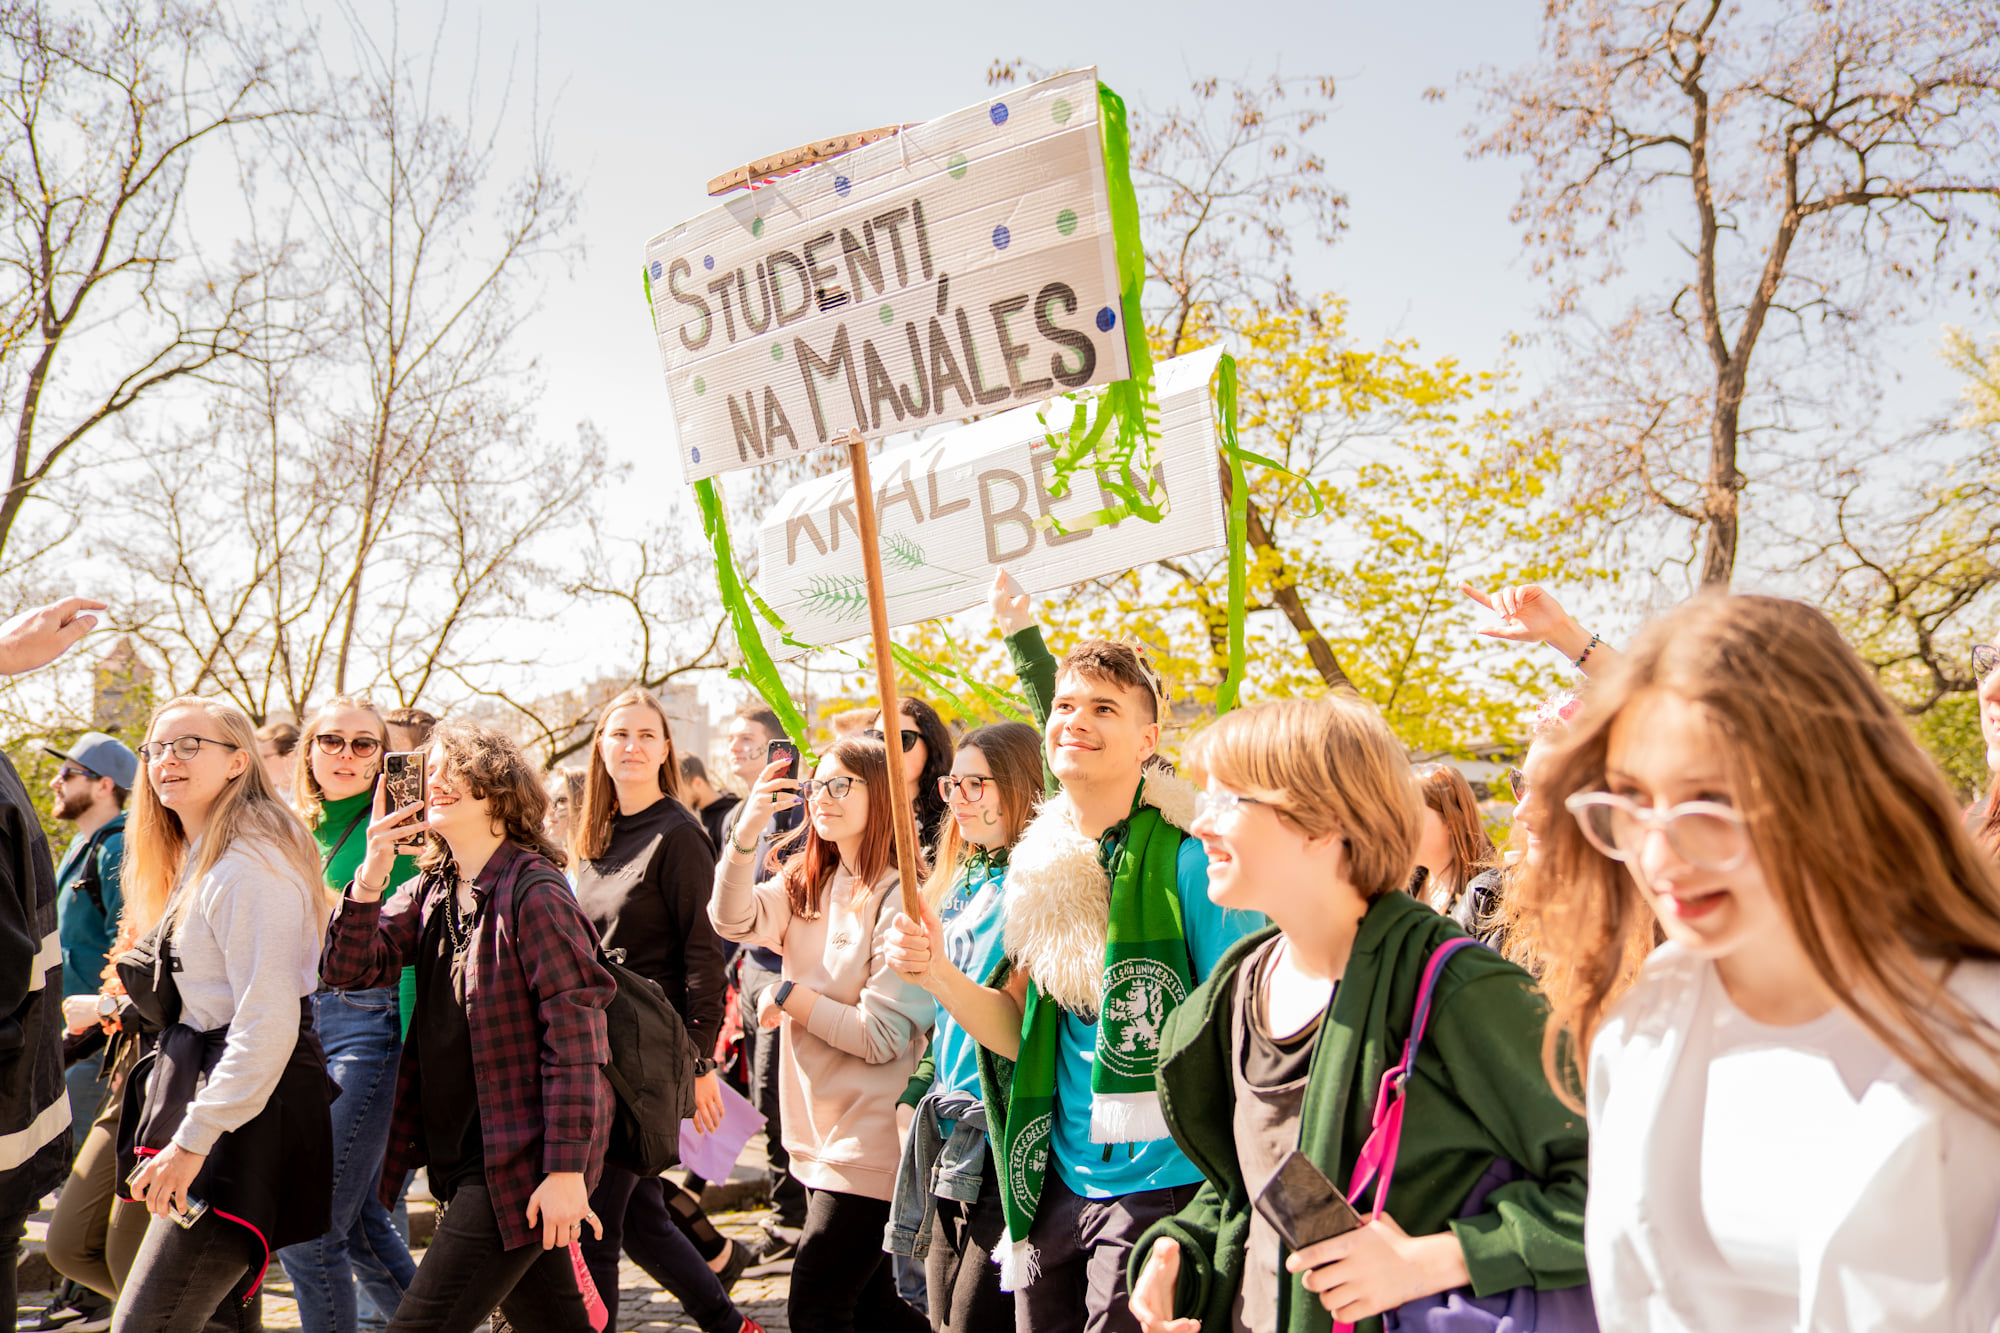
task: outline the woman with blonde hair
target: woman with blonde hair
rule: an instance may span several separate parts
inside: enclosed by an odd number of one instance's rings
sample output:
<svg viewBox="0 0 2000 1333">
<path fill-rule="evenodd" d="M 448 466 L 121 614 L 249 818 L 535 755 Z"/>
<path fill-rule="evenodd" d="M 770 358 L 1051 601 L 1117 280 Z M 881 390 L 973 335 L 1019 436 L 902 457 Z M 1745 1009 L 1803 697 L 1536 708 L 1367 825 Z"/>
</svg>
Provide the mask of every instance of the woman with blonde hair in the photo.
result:
<svg viewBox="0 0 2000 1333">
<path fill-rule="evenodd" d="M 1194 829 L 1209 855 L 1209 897 L 1220 905 L 1266 913 L 1276 925 L 1237 944 L 1202 984 L 1167 1016 L 1158 1051 L 1162 1102 L 1174 1133 L 1207 1178 L 1190 1205 L 1144 1234 L 1132 1253 L 1132 1312 L 1150 1333 L 1325 1330 L 1333 1319 L 1370 1331 L 1392 1310 L 1406 1329 L 1445 1315 L 1447 1327 L 1589 1328 L 1582 1252 L 1587 1140 L 1580 1118 L 1555 1097 L 1542 1072 L 1543 1006 L 1529 977 L 1407 894 L 1423 809 L 1402 747 L 1372 707 L 1351 694 L 1266 703 L 1230 712 L 1196 736 L 1184 762 L 1207 778 Z M 1295 1149 L 1342 1189 L 1367 1221 L 1331 1238 L 1302 1237 L 1296 1251 L 1252 1204 Z"/>
<path fill-rule="evenodd" d="M 1001 723 L 973 730 L 958 742 L 949 774 L 939 779 L 938 789 L 952 816 L 942 833 L 936 864 L 924 889 L 925 913 L 920 923 L 898 913 L 887 939 L 889 961 L 900 975 L 932 992 L 941 1002 L 931 1047 L 903 1099 L 915 1106 L 915 1124 L 898 1176 L 887 1244 L 892 1254 L 925 1258 L 926 1291 L 934 1325 L 958 1333 L 1005 1333 L 1014 1326 L 1014 1298 L 1002 1290 L 994 1258 L 1005 1226 L 998 1181 L 991 1159 L 976 1042 L 949 1012 L 963 989 L 983 987 L 1004 956 L 1004 889 L 1008 856 L 1040 803 L 1043 779 L 1041 733 L 1023 723 Z"/>
<path fill-rule="evenodd" d="M 320 945 L 333 898 L 322 883 L 311 837 L 269 786 L 249 717 L 225 702 L 183 696 L 157 709 L 138 753 L 147 766 L 128 824 L 121 887 L 134 923 L 149 923 L 116 965 L 131 1003 L 159 1035 L 126 1082 L 119 1138 L 119 1177 L 153 1215 L 122 1293 L 113 1327 L 123 1333 L 194 1333 L 214 1316 L 247 1328 L 261 1325 L 253 1305 L 273 1248 L 308 1240 L 328 1229 L 332 1171 L 330 1088 L 311 1017 Z"/>
<path fill-rule="evenodd" d="M 1550 821 L 1540 859 L 1519 881 L 1520 904 L 1545 942 L 1550 1076 L 1573 1088 L 1569 1051 L 1585 1052 L 1593 1160 L 1587 1247 L 1604 1326 L 1638 1331 L 1704 1328 L 1989 1329 L 2000 1315 L 2000 876 L 1963 827 L 1951 792 L 1867 667 L 1821 612 L 1775 597 L 1703 597 L 1656 620 L 1603 676 L 1549 759 L 1537 793 L 1545 808 L 1573 816 Z"/>
<path fill-rule="evenodd" d="M 625 966 L 657 984 L 679 1014 L 700 1057 L 694 1076 L 696 1131 L 709 1132 L 720 1122 L 723 1104 L 715 1062 L 726 989 L 723 948 L 706 912 L 715 872 L 714 848 L 697 817 L 680 800 L 680 763 L 664 709 L 653 692 L 635 686 L 610 699 L 597 718 L 585 772 L 583 804 L 571 817 L 570 845 L 576 854 L 576 901 L 608 950 L 618 951 Z M 728 1290 L 751 1260 L 747 1248 L 717 1234 L 714 1262 L 706 1261 L 668 1203 L 671 1183 L 658 1176 L 644 1177 L 608 1162 L 590 1202 L 604 1229 L 583 1243 L 583 1252 L 614 1321 L 618 1310 L 617 1273 L 622 1250 L 674 1295 L 705 1333 L 738 1333 L 746 1320 L 729 1299 Z"/>
<path fill-rule="evenodd" d="M 1448 916 L 1476 935 L 1494 916 L 1500 881 L 1498 856 L 1468 781 L 1458 769 L 1448 763 L 1433 763 L 1416 770 L 1418 787 L 1425 809 L 1417 853 L 1417 866 L 1426 873 L 1417 895 L 1440 914 Z"/>
<path fill-rule="evenodd" d="M 850 737 L 831 746 L 806 782 L 789 779 L 785 759 L 767 765 L 744 805 L 716 876 L 710 914 L 722 937 L 774 949 L 783 955 L 783 979 L 764 993 L 757 1017 L 764 1028 L 782 1030 L 779 1074 L 784 1138 L 793 1173 L 810 1192 L 807 1217 L 794 1262 L 788 1315 L 794 1333 L 868 1329 L 886 1333 L 917 1333 L 927 1322 L 898 1295 L 882 1247 L 899 1160 L 895 1106 L 917 1064 L 935 1008 L 929 996 L 894 973 L 885 952 L 899 883 L 892 856 L 891 802 L 908 799 L 881 743 Z M 752 864 L 759 838 L 778 810 L 803 802 L 809 818 L 793 839 L 799 848 L 768 882 L 755 883 Z"/>
<path fill-rule="evenodd" d="M 559 872 L 565 855 L 542 834 L 547 799 L 539 776 L 511 739 L 489 728 L 446 723 L 434 733 L 427 758 L 425 804 L 389 811 L 378 782 L 364 856 L 329 931 L 323 965 L 327 984 L 346 989 L 379 988 L 413 962 L 417 972 L 416 1002 L 399 1069 L 392 1129 L 378 1197 L 393 1200 L 408 1170 L 424 1165 L 430 1190 L 445 1206 L 439 1227 L 388 1326 L 392 1333 L 471 1333 L 498 1306 L 513 1326 L 539 1333 L 586 1333 L 592 1326 L 578 1243 L 593 1219 L 587 1199 L 603 1165 L 614 1101 L 603 1067 L 610 1058 L 605 1012 L 615 993 L 615 980 L 599 961 L 596 937 Z M 426 836 L 418 888 L 382 901 L 399 844 L 420 829 Z"/>
<path fill-rule="evenodd" d="M 322 1237 L 281 1251 L 279 1258 L 293 1284 L 302 1328 L 309 1333 L 354 1333 L 359 1323 L 357 1288 L 383 1313 L 395 1310 L 415 1273 L 415 1263 L 389 1212 L 375 1196 L 389 1134 L 396 1076 L 408 1017 L 414 1003 L 415 969 L 406 967 L 396 984 L 345 992 L 324 986 L 314 998 L 315 1029 L 325 1050 L 328 1073 L 342 1091 L 332 1107 L 335 1150 L 332 1225 Z M 324 703 L 308 722 L 300 742 L 294 787 L 296 807 L 317 844 L 321 879 L 334 895 L 345 890 L 365 855 L 372 795 L 387 745 L 387 726 L 375 705 L 363 696 L 337 696 Z M 391 895 L 417 875 L 416 859 L 407 852 L 398 855 L 389 874 Z"/>
</svg>

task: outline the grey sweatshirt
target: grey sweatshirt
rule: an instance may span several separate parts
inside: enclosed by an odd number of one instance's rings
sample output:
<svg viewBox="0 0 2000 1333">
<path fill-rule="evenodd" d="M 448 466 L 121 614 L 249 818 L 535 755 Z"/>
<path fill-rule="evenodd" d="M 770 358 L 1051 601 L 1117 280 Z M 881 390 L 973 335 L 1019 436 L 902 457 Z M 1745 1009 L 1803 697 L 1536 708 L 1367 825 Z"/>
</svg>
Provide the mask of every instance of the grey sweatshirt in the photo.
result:
<svg viewBox="0 0 2000 1333">
<path fill-rule="evenodd" d="M 892 1198 L 900 1153 L 894 1108 L 923 1052 L 925 1034 L 934 1022 L 935 1002 L 927 992 L 899 978 L 886 961 L 886 935 L 893 921 L 898 879 L 893 871 L 856 906 L 849 901 L 855 884 L 845 870 L 836 873 L 817 919 L 794 916 L 779 876 L 754 886 L 750 861 L 725 853 L 718 867 L 710 918 L 723 938 L 778 950 L 783 956 L 783 976 L 821 994 L 802 1027 L 787 1014 L 781 1021 L 780 1103 L 785 1142 L 796 1178 L 808 1187 L 885 1200 Z"/>
<path fill-rule="evenodd" d="M 183 967 L 176 977 L 183 1006 L 182 1022 L 201 1031 L 229 1027 L 224 1052 L 173 1138 L 186 1151 L 206 1155 L 222 1133 L 239 1128 L 263 1110 L 293 1053 L 299 1028 L 299 1000 L 317 989 L 320 950 L 327 924 L 315 886 L 301 879 L 274 848 L 241 839 L 189 891 L 194 895 L 174 936 L 173 948 Z"/>
</svg>

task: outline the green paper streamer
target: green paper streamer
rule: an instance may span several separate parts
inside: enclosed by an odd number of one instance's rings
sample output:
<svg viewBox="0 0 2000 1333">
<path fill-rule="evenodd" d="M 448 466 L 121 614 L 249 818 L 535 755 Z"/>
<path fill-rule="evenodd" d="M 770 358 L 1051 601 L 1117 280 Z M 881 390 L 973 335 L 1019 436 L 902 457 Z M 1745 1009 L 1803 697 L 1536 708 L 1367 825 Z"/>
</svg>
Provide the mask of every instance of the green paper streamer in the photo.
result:
<svg viewBox="0 0 2000 1333">
<path fill-rule="evenodd" d="M 1238 391 L 1237 368 L 1234 356 L 1224 353 L 1219 362 L 1218 404 L 1224 445 L 1232 486 L 1227 522 L 1229 570 L 1228 575 L 1228 665 L 1226 675 L 1216 694 L 1216 712 L 1219 716 L 1234 708 L 1246 668 L 1245 623 L 1247 592 L 1247 482 L 1244 467 L 1245 454 L 1238 437 Z"/>
<path fill-rule="evenodd" d="M 695 482 L 694 488 L 703 518 L 704 530 L 714 552 L 718 586 L 743 658 L 743 667 L 731 673 L 751 685 L 783 722 L 787 734 L 800 746 L 807 770 L 817 761 L 810 752 L 807 721 L 795 706 L 762 639 L 734 559 L 721 495 L 713 477 Z"/>
<path fill-rule="evenodd" d="M 1153 368 L 1141 302 L 1145 270 L 1137 201 L 1130 179 L 1129 136 L 1125 103 L 1111 88 L 1099 83 L 1100 119 L 1109 201 L 1120 284 L 1120 303 L 1129 360 L 1129 378 L 1105 386 L 1095 424 L 1085 429 L 1086 408 L 1079 397 L 1071 426 L 1065 432 L 1049 432 L 1046 437 L 1055 454 L 1050 493 L 1059 499 L 1067 494 L 1069 475 L 1087 464 L 1097 469 L 1105 491 L 1120 502 L 1064 527 L 1076 531 L 1133 516 L 1157 523 L 1164 513 L 1155 499 L 1152 479 L 1158 412 L 1153 391 Z M 1108 425 L 1116 428 L 1108 450 L 1103 441 Z M 1128 483 L 1128 475 L 1143 478 L 1143 490 Z"/>
</svg>

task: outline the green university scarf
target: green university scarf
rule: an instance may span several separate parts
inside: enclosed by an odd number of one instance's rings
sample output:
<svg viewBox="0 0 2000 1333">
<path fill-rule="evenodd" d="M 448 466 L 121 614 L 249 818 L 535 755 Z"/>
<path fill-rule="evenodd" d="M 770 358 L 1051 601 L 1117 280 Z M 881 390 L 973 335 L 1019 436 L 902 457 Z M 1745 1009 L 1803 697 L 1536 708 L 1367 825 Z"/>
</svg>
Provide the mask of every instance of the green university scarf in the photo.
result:
<svg viewBox="0 0 2000 1333">
<path fill-rule="evenodd" d="M 1098 1027 L 1092 1081 L 1091 1140 L 1098 1143 L 1143 1142 L 1168 1136 L 1154 1081 L 1159 1039 L 1167 1015 L 1190 994 L 1192 981 L 1177 886 L 1177 863 L 1182 834 L 1152 806 L 1139 806 L 1128 820 L 1124 843 L 1110 878 Z M 1013 1065 L 981 1049 L 982 1076 L 1008 1234 L 1001 1255 L 1003 1289 L 1016 1290 L 1035 1281 L 1038 1265 L 1027 1241 L 1048 1167 L 1052 1143 L 1062 1007 L 1035 981 L 1027 987 L 1020 1052 Z M 1056 886 L 1081 873 L 1074 836 L 1055 854 L 1069 863 L 1045 869 L 1033 826 L 1013 854 L 1008 886 L 1009 931 L 1018 911 L 1033 911 L 1037 878 Z M 1044 814 L 1059 822 L 1074 817 L 1059 797 Z M 1090 868 L 1103 880 L 1093 846 L 1087 843 Z"/>
</svg>

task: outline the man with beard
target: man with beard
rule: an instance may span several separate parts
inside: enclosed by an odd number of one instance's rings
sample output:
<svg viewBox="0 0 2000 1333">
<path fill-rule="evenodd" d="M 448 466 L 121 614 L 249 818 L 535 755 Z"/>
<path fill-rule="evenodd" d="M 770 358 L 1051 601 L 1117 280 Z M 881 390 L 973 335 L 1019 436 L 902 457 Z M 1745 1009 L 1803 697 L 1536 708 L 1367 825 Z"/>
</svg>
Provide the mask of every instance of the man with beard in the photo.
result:
<svg viewBox="0 0 2000 1333">
<path fill-rule="evenodd" d="M 67 752 L 45 745 L 49 753 L 64 761 L 51 783 L 56 819 L 75 824 L 77 831 L 57 870 L 57 915 L 62 956 L 64 997 L 98 995 L 102 987 L 102 973 L 116 933 L 122 903 L 120 889 L 126 802 L 138 775 L 138 761 L 133 751 L 110 735 L 93 731 L 82 736 Z M 99 1060 L 85 1057 L 69 1067 L 66 1077 L 74 1125 L 85 1126 L 93 1120 L 105 1086 Z"/>
</svg>

